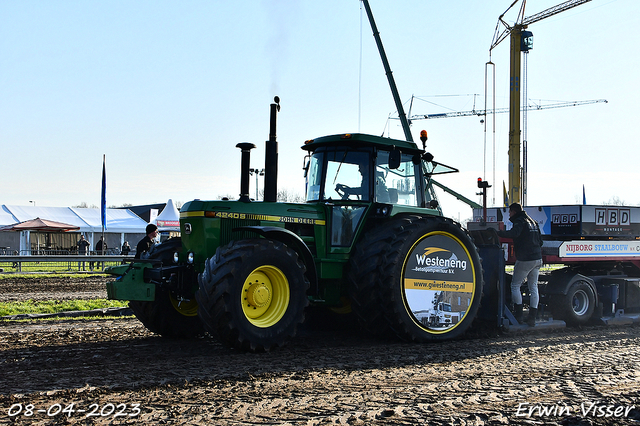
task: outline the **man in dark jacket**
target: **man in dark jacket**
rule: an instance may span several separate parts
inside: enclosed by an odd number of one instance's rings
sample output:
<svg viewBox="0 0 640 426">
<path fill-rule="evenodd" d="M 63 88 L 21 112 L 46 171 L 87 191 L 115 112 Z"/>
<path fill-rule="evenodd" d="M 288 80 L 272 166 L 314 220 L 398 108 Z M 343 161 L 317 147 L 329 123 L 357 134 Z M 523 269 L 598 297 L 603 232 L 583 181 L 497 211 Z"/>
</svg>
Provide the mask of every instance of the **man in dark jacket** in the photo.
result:
<svg viewBox="0 0 640 426">
<path fill-rule="evenodd" d="M 77 244 L 78 248 L 78 254 L 81 255 L 87 255 L 88 253 L 88 248 L 89 248 L 91 244 L 86 240 L 83 234 L 82 234 Z M 82 270 L 86 270 L 85 267 L 85 263 L 84 261 L 82 262 L 78 262 L 78 269 L 79 271 L 82 266 Z"/>
<path fill-rule="evenodd" d="M 527 320 L 527 325 L 534 326 L 539 301 L 538 284 L 539 269 L 542 265 L 542 257 L 541 248 L 543 243 L 538 224 L 522 210 L 521 204 L 514 203 L 509 206 L 509 218 L 513 225 L 509 231 L 498 231 L 499 237 L 511 238 L 514 244 L 516 260 L 511 286 L 512 301 L 514 305 L 514 313 L 518 322 L 523 322 L 523 313 L 522 296 L 520 288 L 526 277 L 530 294 L 529 313 Z"/>
<path fill-rule="evenodd" d="M 154 240 L 158 233 L 158 227 L 154 224 L 148 224 L 145 231 L 147 235 L 138 243 L 136 248 L 135 259 L 141 259 L 143 254 L 149 251 L 154 245 Z"/>
<path fill-rule="evenodd" d="M 96 244 L 95 249 L 97 255 L 104 255 L 106 254 L 107 246 L 106 242 L 104 242 L 102 237 L 101 236 L 99 240 Z M 96 262 L 96 268 L 101 269 L 99 268 L 104 267 L 104 262 Z"/>
</svg>

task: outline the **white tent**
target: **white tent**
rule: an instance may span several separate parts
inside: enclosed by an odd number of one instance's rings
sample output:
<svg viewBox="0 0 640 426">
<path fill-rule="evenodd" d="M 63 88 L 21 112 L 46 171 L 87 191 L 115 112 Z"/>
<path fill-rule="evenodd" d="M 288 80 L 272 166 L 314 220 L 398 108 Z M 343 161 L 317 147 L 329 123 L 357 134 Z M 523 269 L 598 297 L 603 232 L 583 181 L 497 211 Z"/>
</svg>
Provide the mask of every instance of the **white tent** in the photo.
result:
<svg viewBox="0 0 640 426">
<path fill-rule="evenodd" d="M 169 199 L 166 205 L 160 214 L 156 217 L 155 222 L 158 227 L 159 231 L 180 231 L 179 213 L 172 200 L 173 199 Z"/>
<path fill-rule="evenodd" d="M 5 221 L 10 223 L 0 223 L 0 226 L 13 224 L 33 219 L 37 217 L 78 226 L 81 233 L 102 232 L 101 218 L 100 209 L 96 208 L 45 207 L 33 206 L 11 206 L 3 205 L 1 211 L 9 214 L 0 215 L 0 221 Z M 107 209 L 107 215 L 106 232 L 113 233 L 144 233 L 147 223 L 129 210 L 125 209 Z M 13 217 L 13 221 L 8 220 Z"/>
<path fill-rule="evenodd" d="M 76 226 L 80 228 L 78 232 L 84 235 L 94 247 L 102 233 L 102 226 L 100 209 L 96 208 L 46 207 L 34 206 L 14 206 L 2 205 L 0 212 L 0 226 L 11 225 L 36 218 L 46 219 Z M 144 236 L 147 223 L 128 209 L 107 209 L 107 220 L 105 232 L 105 237 L 109 248 L 115 248 L 119 249 L 127 238 L 136 240 Z M 27 255 L 31 248 L 29 242 L 29 231 L 20 231 L 25 234 L 20 236 L 20 252 Z"/>
<path fill-rule="evenodd" d="M 107 214 L 106 227 L 105 232 L 114 233 L 144 233 L 147 223 L 128 209 L 107 209 Z M 100 209 L 80 208 L 71 208 L 71 210 L 81 218 L 93 232 L 102 232 L 102 226 Z"/>
<path fill-rule="evenodd" d="M 12 225 L 16 224 L 20 222 L 7 208 L 7 207 L 3 205 L 0 209 L 0 226 Z"/>
<path fill-rule="evenodd" d="M 28 206 L 17 206 L 3 205 L 3 208 L 10 212 L 13 217 L 19 222 L 23 222 L 37 218 L 45 219 L 73 225 L 82 228 L 87 226 L 87 223 L 85 222 L 69 208 L 63 207 L 50 207 Z"/>
</svg>

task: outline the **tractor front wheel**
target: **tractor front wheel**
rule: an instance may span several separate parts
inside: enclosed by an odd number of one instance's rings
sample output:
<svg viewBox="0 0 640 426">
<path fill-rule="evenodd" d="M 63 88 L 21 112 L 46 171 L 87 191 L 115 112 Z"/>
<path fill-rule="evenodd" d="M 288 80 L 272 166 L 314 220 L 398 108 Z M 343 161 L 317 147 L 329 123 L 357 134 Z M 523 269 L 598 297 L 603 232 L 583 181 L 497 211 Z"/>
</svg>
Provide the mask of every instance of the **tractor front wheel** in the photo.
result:
<svg viewBox="0 0 640 426">
<path fill-rule="evenodd" d="M 155 301 L 130 301 L 129 306 L 132 310 L 137 318 L 144 324 L 146 328 L 153 332 L 169 338 L 192 338 L 203 334 L 204 332 L 202 325 L 197 315 L 198 308 L 197 303 L 193 300 L 184 301 L 176 299 L 167 289 L 156 287 Z"/>
<path fill-rule="evenodd" d="M 205 270 L 199 277 L 199 289 L 196 296 L 199 306 L 199 315 L 207 331 L 229 346 L 248 351 L 267 351 L 274 347 L 280 346 L 295 335 L 298 324 L 304 321 L 304 309 L 308 304 L 307 291 L 310 285 L 305 275 L 306 269 L 296 252 L 281 242 L 263 239 L 235 241 L 225 247 L 219 248 L 214 256 L 206 261 Z"/>
<path fill-rule="evenodd" d="M 175 338 L 192 338 L 205 333 L 197 314 L 198 306 L 194 299 L 188 300 L 178 299 L 167 289 L 159 285 L 156 288 L 155 301 L 130 301 L 129 306 L 140 321 L 144 324 L 147 329 L 164 337 Z M 149 259 L 159 259 L 168 264 L 173 257 L 173 253 L 181 248 L 181 240 L 178 238 L 169 240 L 151 249 Z"/>
</svg>

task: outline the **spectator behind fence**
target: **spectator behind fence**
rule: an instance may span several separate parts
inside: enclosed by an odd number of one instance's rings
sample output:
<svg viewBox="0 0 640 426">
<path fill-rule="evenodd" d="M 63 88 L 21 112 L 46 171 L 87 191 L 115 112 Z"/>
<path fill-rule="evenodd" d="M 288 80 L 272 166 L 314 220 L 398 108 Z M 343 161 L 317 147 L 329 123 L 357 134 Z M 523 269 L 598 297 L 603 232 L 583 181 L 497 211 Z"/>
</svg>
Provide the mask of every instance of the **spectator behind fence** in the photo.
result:
<svg viewBox="0 0 640 426">
<path fill-rule="evenodd" d="M 99 241 L 96 243 L 95 250 L 97 255 L 104 255 L 106 254 L 107 246 L 106 242 L 103 242 L 102 236 Z M 96 269 L 99 269 L 104 266 L 104 262 L 96 262 Z"/>
<path fill-rule="evenodd" d="M 121 251 L 121 253 L 124 257 L 125 256 L 129 255 L 131 248 L 127 240 L 123 244 Z"/>
<path fill-rule="evenodd" d="M 80 239 L 77 244 L 78 250 L 78 254 L 81 255 L 87 255 L 88 253 L 88 248 L 91 244 L 85 239 L 84 235 L 81 235 Z M 83 260 L 82 262 L 78 262 L 78 269 L 79 271 L 82 266 L 82 270 L 86 270 L 85 267 L 85 263 Z"/>
</svg>

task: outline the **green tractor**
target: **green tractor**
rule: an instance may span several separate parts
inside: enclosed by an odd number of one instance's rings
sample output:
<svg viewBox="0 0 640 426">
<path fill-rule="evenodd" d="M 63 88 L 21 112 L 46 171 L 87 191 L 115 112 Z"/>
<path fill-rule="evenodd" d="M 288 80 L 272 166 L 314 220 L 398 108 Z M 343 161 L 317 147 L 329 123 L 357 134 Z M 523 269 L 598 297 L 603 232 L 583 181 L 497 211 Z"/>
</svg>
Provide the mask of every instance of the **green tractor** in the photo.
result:
<svg viewBox="0 0 640 426">
<path fill-rule="evenodd" d="M 109 299 L 127 300 L 138 319 L 150 330 L 168 337 L 193 337 L 207 332 L 231 347 L 249 351 L 266 351 L 282 345 L 296 334 L 297 327 L 305 321 L 305 311 L 313 307 L 354 314 L 362 328 L 374 334 L 394 335 L 406 341 L 425 342 L 456 338 L 467 330 L 477 315 L 483 288 L 483 272 L 477 248 L 459 224 L 443 216 L 433 190 L 433 184 L 469 203 L 473 203 L 432 179 L 433 175 L 458 171 L 435 161 L 426 150 L 427 132 L 421 132 L 422 150 L 414 142 L 368 1 L 363 0 L 407 141 L 361 134 L 340 134 L 306 141 L 302 148 L 305 152 L 306 203 L 277 203 L 277 163 L 276 121 L 280 99 L 271 104 L 270 132 L 265 151 L 264 199 L 260 203 L 249 198 L 250 152 L 255 146 L 247 142 L 236 145 L 242 150 L 240 200 L 192 201 L 183 205 L 180 214 L 181 236 L 154 247 L 144 259 L 107 270 L 119 278 L 107 284 Z M 447 305 L 447 321 L 434 321 L 440 314 L 437 307 Z"/>
<path fill-rule="evenodd" d="M 271 106 L 271 129 L 265 156 L 265 192 L 263 202 L 249 198 L 249 163 L 251 143 L 237 144 L 242 152 L 241 194 L 238 200 L 192 201 L 183 205 L 180 214 L 181 236 L 154 247 L 144 259 L 108 270 L 119 278 L 107 284 L 109 299 L 129 300 L 136 317 L 149 329 L 164 336 L 184 338 L 207 332 L 229 346 L 249 351 L 266 351 L 282 345 L 296 334 L 296 329 L 305 319 L 305 311 L 311 306 L 352 312 L 363 329 L 375 334 L 392 334 L 406 341 L 424 342 L 456 338 L 469 327 L 477 313 L 483 288 L 482 268 L 477 250 L 467 233 L 453 220 L 443 217 L 432 189 L 434 174 L 451 172 L 456 170 L 433 161 L 433 156 L 425 150 L 426 131 L 422 149 L 412 142 L 362 134 L 339 134 L 306 141 L 302 148 L 305 152 L 306 203 L 277 202 L 277 148 L 275 124 L 279 103 L 278 98 Z M 434 308 L 440 303 L 448 303 L 457 320 L 445 324 L 432 322 Z"/>
</svg>

